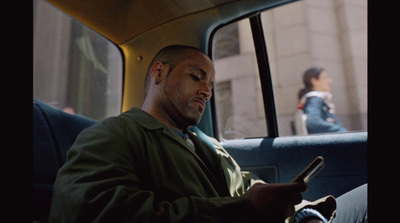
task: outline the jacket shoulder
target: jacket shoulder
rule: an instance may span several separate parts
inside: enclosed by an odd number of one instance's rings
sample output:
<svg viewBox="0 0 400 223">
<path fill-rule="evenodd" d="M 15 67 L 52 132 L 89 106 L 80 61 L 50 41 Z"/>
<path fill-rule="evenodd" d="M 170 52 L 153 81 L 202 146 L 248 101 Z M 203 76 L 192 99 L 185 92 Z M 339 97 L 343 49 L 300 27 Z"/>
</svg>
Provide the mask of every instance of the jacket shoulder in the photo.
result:
<svg viewBox="0 0 400 223">
<path fill-rule="evenodd" d="M 321 109 L 325 104 L 325 103 L 322 98 L 316 97 L 309 97 L 306 102 L 303 108 L 305 111 L 311 108 L 316 108 Z"/>
</svg>

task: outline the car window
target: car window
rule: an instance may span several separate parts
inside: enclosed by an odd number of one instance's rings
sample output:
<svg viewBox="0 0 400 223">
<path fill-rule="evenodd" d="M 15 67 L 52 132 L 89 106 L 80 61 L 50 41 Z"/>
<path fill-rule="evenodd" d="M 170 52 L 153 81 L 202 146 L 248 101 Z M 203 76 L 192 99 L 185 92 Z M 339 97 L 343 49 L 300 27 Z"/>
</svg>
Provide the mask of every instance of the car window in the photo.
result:
<svg viewBox="0 0 400 223">
<path fill-rule="evenodd" d="M 319 90 L 316 94 L 309 94 L 304 105 L 308 103 L 307 109 L 300 109 L 303 113 L 307 110 L 308 114 L 303 114 L 303 124 L 310 128 L 311 124 L 320 125 L 320 120 L 333 123 L 340 123 L 342 131 L 350 131 L 367 130 L 367 2 L 357 0 L 349 0 L 344 4 L 340 4 L 333 1 L 324 1 L 304 0 L 274 8 L 261 13 L 261 20 L 264 33 L 272 79 L 278 126 L 280 136 L 298 135 L 320 133 L 333 133 L 329 128 L 322 128 L 315 132 L 309 131 L 305 133 L 301 132 L 296 124 L 297 113 L 300 104 L 299 91 L 304 88 L 303 77 L 305 71 L 311 68 L 322 68 L 330 80 L 329 94 L 320 95 L 321 88 L 312 88 Z M 251 31 L 248 18 L 219 29 L 214 36 L 212 44 L 213 58 L 216 68 L 215 106 L 220 134 L 223 139 L 267 136 L 266 126 L 261 89 L 259 82 L 258 74 Z M 311 108 L 310 97 L 319 98 L 311 101 L 321 100 L 318 108 Z"/>
<path fill-rule="evenodd" d="M 260 80 L 252 35 L 248 18 L 242 20 L 228 25 L 218 30 L 213 37 L 213 41 L 212 58 L 214 62 L 216 73 L 214 89 L 214 93 L 219 134 L 222 139 L 231 139 L 251 137 L 262 137 L 267 135 L 263 101 Z"/>
<path fill-rule="evenodd" d="M 280 136 L 298 134 L 293 126 L 294 122 L 293 114 L 299 101 L 298 94 L 301 89 L 305 88 L 303 81 L 303 74 L 313 68 L 323 68 L 331 81 L 330 88 L 331 100 L 324 100 L 324 105 L 330 102 L 334 106 L 321 108 L 332 110 L 338 121 L 348 131 L 366 130 L 367 124 L 367 1 L 349 0 L 344 4 L 339 4 L 334 1 L 320 1 L 306 0 L 282 6 L 262 13 L 262 17 L 272 76 Z M 322 133 L 336 132 L 334 127 L 330 128 L 321 128 L 311 127 Z M 320 115 L 328 122 L 334 122 L 324 115 L 324 110 Z M 314 108 L 310 105 L 308 110 L 316 110 L 320 108 Z M 319 121 L 315 125 L 326 125 Z M 308 120 L 308 127 L 313 120 Z"/>
<path fill-rule="evenodd" d="M 122 96 L 122 83 L 123 79 L 122 72 L 122 57 L 118 48 L 105 38 L 46 2 L 41 0 L 34 0 L 34 47 L 33 98 L 57 109 L 73 114 L 81 115 L 92 118 L 96 120 L 101 120 L 107 117 L 119 114 L 121 110 Z"/>
</svg>

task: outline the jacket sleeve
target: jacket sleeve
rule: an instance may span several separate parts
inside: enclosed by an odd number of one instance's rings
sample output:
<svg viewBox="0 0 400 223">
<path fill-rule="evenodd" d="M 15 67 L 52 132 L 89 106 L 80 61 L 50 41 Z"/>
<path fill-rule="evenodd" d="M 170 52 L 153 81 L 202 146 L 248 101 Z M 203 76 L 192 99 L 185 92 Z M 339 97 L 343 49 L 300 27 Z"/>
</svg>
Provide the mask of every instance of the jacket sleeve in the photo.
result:
<svg viewBox="0 0 400 223">
<path fill-rule="evenodd" d="M 49 218 L 49 222 L 229 222 L 242 222 L 253 217 L 253 208 L 244 198 L 238 197 L 211 198 L 191 197 L 182 197 L 171 202 L 159 200 L 149 188 L 144 186 L 142 180 L 145 175 L 146 170 L 142 170 L 134 164 L 144 157 L 135 157 L 125 139 L 123 127 L 116 127 L 124 124 L 114 120 L 109 120 L 86 129 L 81 133 L 67 154 L 67 162 L 59 170 L 54 187 L 52 204 Z"/>
<path fill-rule="evenodd" d="M 336 123 L 329 122 L 325 120 L 324 113 L 323 109 L 324 103 L 322 99 L 317 97 L 312 97 L 308 99 L 306 104 L 304 108 L 304 112 L 307 116 L 307 122 L 306 120 L 307 128 L 309 133 L 313 133 L 336 132 L 343 132 L 347 130 L 338 122 L 337 118 L 335 118 Z"/>
</svg>

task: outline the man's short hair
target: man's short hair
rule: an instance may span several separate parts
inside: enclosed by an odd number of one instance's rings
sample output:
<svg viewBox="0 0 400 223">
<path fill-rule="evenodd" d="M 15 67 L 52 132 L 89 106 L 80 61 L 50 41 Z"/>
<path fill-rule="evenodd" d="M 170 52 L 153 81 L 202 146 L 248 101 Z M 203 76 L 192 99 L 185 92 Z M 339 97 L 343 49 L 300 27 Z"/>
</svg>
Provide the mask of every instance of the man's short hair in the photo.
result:
<svg viewBox="0 0 400 223">
<path fill-rule="evenodd" d="M 195 47 L 182 45 L 172 45 L 165 47 L 158 52 L 152 61 L 148 69 L 147 74 L 145 80 L 145 95 L 147 95 L 151 80 L 151 69 L 153 65 L 157 62 L 161 62 L 165 64 L 169 64 L 171 70 L 181 61 L 185 58 L 185 53 L 189 50 L 193 50 L 204 53 L 199 49 Z"/>
</svg>

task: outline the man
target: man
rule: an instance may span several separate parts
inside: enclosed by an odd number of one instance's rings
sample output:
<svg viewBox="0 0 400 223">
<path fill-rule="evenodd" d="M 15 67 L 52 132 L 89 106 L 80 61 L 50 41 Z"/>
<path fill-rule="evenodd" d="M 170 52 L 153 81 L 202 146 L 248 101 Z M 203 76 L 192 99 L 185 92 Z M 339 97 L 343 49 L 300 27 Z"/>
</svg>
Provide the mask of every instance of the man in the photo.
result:
<svg viewBox="0 0 400 223">
<path fill-rule="evenodd" d="M 195 48 L 184 46 L 169 46 L 160 51 L 151 63 L 146 79 L 146 94 L 142 109 L 134 108 L 116 117 L 109 118 L 82 131 L 67 154 L 67 161 L 59 170 L 54 187 L 53 199 L 49 221 L 54 222 L 259 222 L 284 222 L 286 218 L 294 214 L 294 206 L 302 201 L 301 193 L 307 189 L 306 183 L 270 184 L 258 183 L 253 185 L 241 196 L 231 197 L 220 158 L 215 151 L 191 132 L 188 128 L 197 125 L 204 111 L 206 102 L 210 99 L 215 73 L 213 64 L 209 57 Z"/>
</svg>

